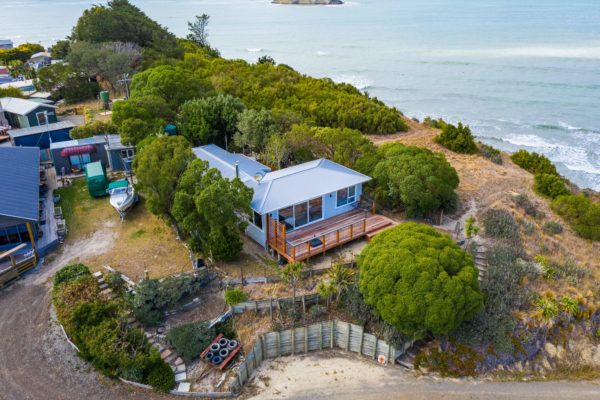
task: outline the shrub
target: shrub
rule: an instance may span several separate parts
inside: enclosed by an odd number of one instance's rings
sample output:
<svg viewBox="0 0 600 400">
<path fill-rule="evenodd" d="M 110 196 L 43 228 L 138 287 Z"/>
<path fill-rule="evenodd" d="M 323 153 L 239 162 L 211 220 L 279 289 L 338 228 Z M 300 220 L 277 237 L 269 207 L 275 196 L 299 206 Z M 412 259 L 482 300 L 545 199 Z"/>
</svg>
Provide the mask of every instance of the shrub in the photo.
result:
<svg viewBox="0 0 600 400">
<path fill-rule="evenodd" d="M 423 121 L 423 124 L 430 127 L 438 129 L 442 129 L 445 125 L 446 127 L 446 122 L 441 118 L 435 119 L 429 116 L 426 116 Z"/>
<path fill-rule="evenodd" d="M 583 194 L 577 195 L 567 195 L 559 196 L 551 202 L 551 207 L 570 224 L 574 231 L 583 238 L 594 240 L 600 240 L 600 204 L 594 202 Z"/>
<path fill-rule="evenodd" d="M 421 216 L 430 214 L 441 208 L 447 210 L 454 210 L 458 201 L 455 191 L 460 181 L 455 169 L 448 163 L 443 154 L 434 153 L 427 149 L 395 143 L 381 146 L 379 150 L 382 158 L 374 168 L 373 173 L 375 188 L 375 197 L 389 207 L 394 208 L 404 207 L 408 216 Z"/>
<path fill-rule="evenodd" d="M 421 351 L 415 359 L 415 368 L 425 367 L 432 371 L 440 373 L 443 376 L 461 377 L 468 376 L 476 376 L 477 372 L 476 368 L 479 360 L 479 356 L 475 350 L 459 343 L 451 345 L 448 349 L 442 350 L 435 348 Z"/>
<path fill-rule="evenodd" d="M 225 293 L 225 301 L 227 305 L 232 306 L 247 301 L 248 296 L 247 295 L 244 291 L 239 289 L 233 288 L 228 288 Z"/>
<path fill-rule="evenodd" d="M 345 309 L 356 319 L 359 324 L 363 325 L 372 320 L 373 316 L 372 308 L 370 305 L 366 304 L 357 284 L 355 284 L 346 288 L 341 295 L 341 301 Z"/>
<path fill-rule="evenodd" d="M 535 218 L 539 215 L 539 213 L 534 203 L 530 200 L 526 194 L 519 194 L 513 198 L 514 202 L 521 208 L 523 209 L 526 214 L 531 216 Z"/>
<path fill-rule="evenodd" d="M 500 150 L 486 144 L 480 142 L 479 145 L 479 149 L 482 156 L 486 158 L 491 160 L 493 163 L 501 165 L 503 163 L 501 154 Z"/>
<path fill-rule="evenodd" d="M 525 150 L 519 150 L 511 155 L 511 160 L 516 164 L 522 168 L 534 174 L 543 173 L 545 174 L 558 175 L 556 168 L 548 158 L 535 152 L 531 153 Z"/>
<path fill-rule="evenodd" d="M 155 326 L 164 319 L 164 312 L 177 306 L 184 298 L 192 295 L 198 292 L 203 283 L 202 277 L 195 275 L 186 275 L 166 278 L 162 280 L 150 279 L 145 279 L 137 285 L 132 301 L 133 310 L 136 317 L 140 322 L 148 326 Z"/>
<path fill-rule="evenodd" d="M 504 209 L 490 209 L 484 214 L 483 219 L 486 234 L 492 237 L 512 240 L 516 240 L 519 236 L 518 231 L 518 227 L 511 213 Z"/>
<path fill-rule="evenodd" d="M 86 275 L 91 275 L 90 271 L 88 267 L 82 264 L 71 264 L 61 269 L 55 274 L 53 282 L 55 287 L 61 284 L 61 283 L 70 282 L 76 279 L 81 276 Z"/>
<path fill-rule="evenodd" d="M 460 153 L 473 154 L 478 151 L 477 145 L 475 143 L 474 138 L 469 127 L 468 126 L 464 126 L 459 122 L 457 126 L 450 124 L 445 124 L 442 128 L 442 132 L 435 138 L 435 142 L 445 147 L 454 152 Z"/>
<path fill-rule="evenodd" d="M 556 175 L 549 174 L 543 173 L 539 173 L 534 176 L 535 184 L 535 191 L 539 194 L 553 199 L 557 197 L 562 195 L 566 195 L 570 194 L 570 192 L 567 187 L 566 187 L 562 178 Z"/>
<path fill-rule="evenodd" d="M 562 225 L 557 222 L 553 221 L 549 221 L 543 224 L 543 230 L 551 234 L 559 234 L 563 232 L 563 228 Z"/>
<path fill-rule="evenodd" d="M 76 139 L 86 138 L 98 135 L 113 134 L 118 134 L 119 132 L 117 127 L 114 123 L 110 122 L 98 121 L 94 121 L 94 122 L 84 125 L 74 127 L 69 133 L 71 138 Z"/>
<path fill-rule="evenodd" d="M 214 329 L 208 328 L 208 323 L 204 322 L 198 322 L 184 325 L 174 328 L 168 332 L 167 339 L 186 363 L 190 362 L 200 354 L 211 342 L 214 338 L 215 334 Z"/>
<path fill-rule="evenodd" d="M 122 292 L 125 288 L 125 282 L 120 272 L 115 271 L 111 271 L 107 274 L 106 278 L 106 282 L 107 284 L 113 291 L 118 292 Z"/>
<path fill-rule="evenodd" d="M 383 232 L 374 238 L 361 253 L 357 261 L 360 269 L 359 287 L 366 303 L 371 305 L 382 320 L 395 327 L 400 332 L 409 336 L 422 337 L 428 332 L 435 334 L 446 334 L 454 330 L 462 322 L 475 316 L 483 304 L 482 297 L 479 291 L 478 275 L 471 256 L 465 252 L 449 237 L 426 225 L 414 223 L 405 223 Z"/>
<path fill-rule="evenodd" d="M 175 380 L 173 372 L 169 366 L 164 362 L 161 359 L 159 363 L 158 360 L 153 366 L 150 371 L 147 378 L 147 383 L 157 390 L 164 392 L 169 392 L 175 385 Z"/>
<path fill-rule="evenodd" d="M 311 320 L 317 320 L 321 317 L 327 313 L 327 309 L 325 306 L 317 304 L 311 307 L 308 312 L 308 315 Z"/>
</svg>

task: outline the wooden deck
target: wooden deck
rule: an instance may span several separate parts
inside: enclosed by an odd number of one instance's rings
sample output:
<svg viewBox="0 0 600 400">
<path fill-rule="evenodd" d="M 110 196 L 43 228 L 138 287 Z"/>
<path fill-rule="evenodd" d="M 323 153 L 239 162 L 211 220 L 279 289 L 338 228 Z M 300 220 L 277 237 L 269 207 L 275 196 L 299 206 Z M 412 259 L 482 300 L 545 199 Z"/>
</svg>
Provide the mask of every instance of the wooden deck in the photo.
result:
<svg viewBox="0 0 600 400">
<path fill-rule="evenodd" d="M 326 219 L 287 233 L 285 225 L 268 217 L 268 245 L 290 262 L 302 261 L 354 240 L 365 237 L 369 239 L 375 234 L 386 228 L 397 224 L 392 220 L 382 215 L 378 215 L 362 210 L 354 210 Z"/>
</svg>

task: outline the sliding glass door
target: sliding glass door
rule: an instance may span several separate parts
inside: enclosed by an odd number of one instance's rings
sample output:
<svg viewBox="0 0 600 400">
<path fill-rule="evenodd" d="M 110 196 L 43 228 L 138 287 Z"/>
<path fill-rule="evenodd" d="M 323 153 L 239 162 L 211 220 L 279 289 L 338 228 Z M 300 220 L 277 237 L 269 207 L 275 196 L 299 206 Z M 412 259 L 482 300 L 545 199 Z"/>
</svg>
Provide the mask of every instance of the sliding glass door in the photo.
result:
<svg viewBox="0 0 600 400">
<path fill-rule="evenodd" d="M 302 202 L 279 210 L 279 221 L 285 224 L 288 231 L 294 230 L 313 222 L 317 221 L 323 218 L 322 198 L 318 197 L 305 202 Z"/>
</svg>

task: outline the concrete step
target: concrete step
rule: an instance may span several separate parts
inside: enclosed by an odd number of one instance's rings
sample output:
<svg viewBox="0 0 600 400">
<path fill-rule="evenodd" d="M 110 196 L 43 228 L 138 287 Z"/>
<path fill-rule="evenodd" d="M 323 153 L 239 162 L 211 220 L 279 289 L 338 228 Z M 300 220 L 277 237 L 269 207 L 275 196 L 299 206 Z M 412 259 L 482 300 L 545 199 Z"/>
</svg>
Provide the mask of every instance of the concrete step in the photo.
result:
<svg viewBox="0 0 600 400">
<path fill-rule="evenodd" d="M 97 278 L 99 279 L 97 280 L 99 285 L 104 284 L 105 282 L 105 281 L 103 277 L 99 277 L 101 278 Z"/>
<path fill-rule="evenodd" d="M 171 350 L 167 349 L 166 349 L 161 352 L 161 359 L 165 360 L 173 354 Z"/>
<path fill-rule="evenodd" d="M 102 272 L 100 271 L 98 271 L 92 274 L 92 276 L 96 277 L 94 278 L 98 278 L 102 277 Z"/>
<path fill-rule="evenodd" d="M 176 391 L 186 393 L 191 391 L 191 384 L 188 382 L 181 382 L 177 387 Z"/>
<path fill-rule="evenodd" d="M 175 373 L 186 372 L 186 366 L 185 364 L 181 364 L 177 366 L 171 366 L 171 367 L 174 372 Z"/>
<path fill-rule="evenodd" d="M 183 372 L 175 374 L 175 381 L 176 383 L 180 383 L 186 381 L 187 379 L 187 374 L 186 372 Z"/>
<path fill-rule="evenodd" d="M 103 283 L 99 285 L 99 289 L 102 291 L 103 290 L 108 289 L 108 285 L 105 283 Z"/>
<path fill-rule="evenodd" d="M 174 365 L 178 366 L 183 364 L 183 361 L 181 357 L 179 357 L 175 360 L 174 361 Z"/>
<path fill-rule="evenodd" d="M 176 353 L 172 353 L 169 357 L 165 358 L 164 361 L 169 364 L 173 364 L 174 360 L 178 358 L 178 354 Z"/>
</svg>

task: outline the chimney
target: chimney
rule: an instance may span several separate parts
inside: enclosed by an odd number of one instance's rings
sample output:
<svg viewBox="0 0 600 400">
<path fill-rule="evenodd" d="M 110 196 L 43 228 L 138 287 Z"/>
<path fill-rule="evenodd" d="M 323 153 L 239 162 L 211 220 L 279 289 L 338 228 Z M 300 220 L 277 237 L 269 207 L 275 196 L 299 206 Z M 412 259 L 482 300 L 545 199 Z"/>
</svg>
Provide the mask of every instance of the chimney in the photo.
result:
<svg viewBox="0 0 600 400">
<path fill-rule="evenodd" d="M 239 161 L 236 161 L 235 164 L 235 168 L 236 178 L 239 178 Z"/>
</svg>

